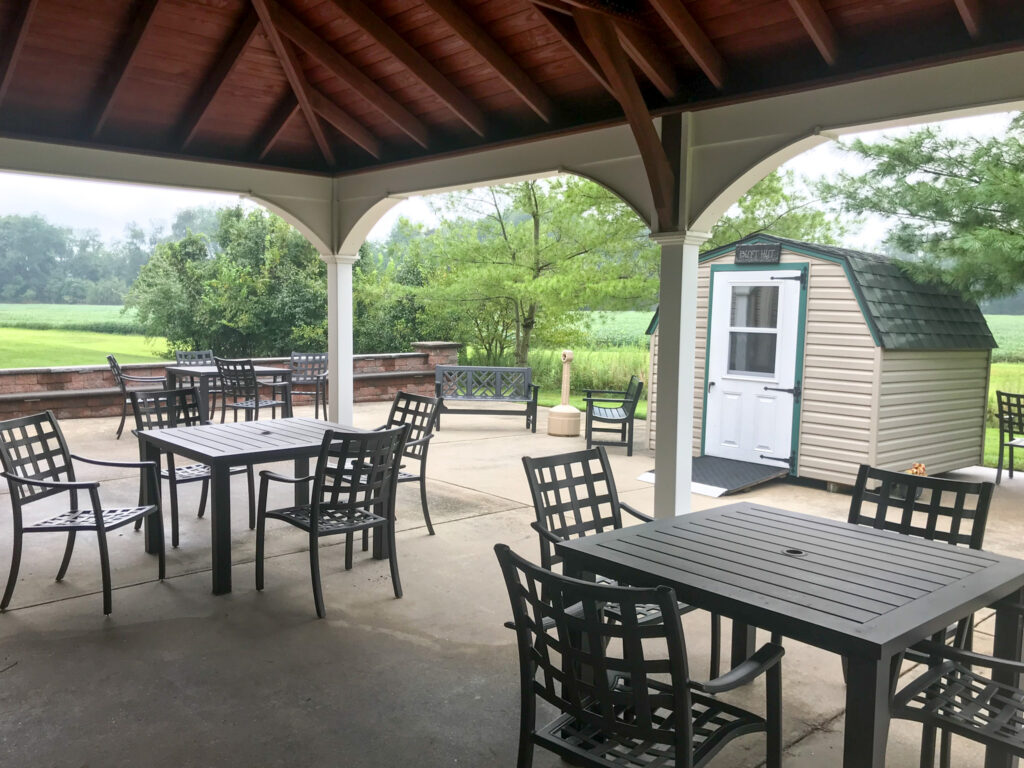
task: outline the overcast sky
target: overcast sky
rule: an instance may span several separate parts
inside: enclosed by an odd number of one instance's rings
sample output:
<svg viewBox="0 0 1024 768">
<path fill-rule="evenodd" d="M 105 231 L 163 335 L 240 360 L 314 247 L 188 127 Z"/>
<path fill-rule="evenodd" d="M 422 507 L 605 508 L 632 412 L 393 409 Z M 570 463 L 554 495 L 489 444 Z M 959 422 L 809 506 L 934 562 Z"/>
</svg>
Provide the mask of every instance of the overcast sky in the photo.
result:
<svg viewBox="0 0 1024 768">
<path fill-rule="evenodd" d="M 0 215 L 39 213 L 52 223 L 80 230 L 93 229 L 107 242 L 121 238 L 128 223 L 135 222 L 148 230 L 154 225 L 169 226 L 177 210 L 198 205 L 224 206 L 238 203 L 239 196 L 221 194 L 13 173 L 0 173 Z M 851 160 L 830 143 L 803 154 L 784 165 L 799 175 L 813 177 L 832 174 L 844 166 L 849 167 Z M 413 198 L 398 205 L 383 218 L 370 234 L 371 239 L 384 239 L 399 216 L 429 223 L 435 220 L 429 204 L 423 198 Z M 947 121 L 943 124 L 947 131 L 960 135 L 991 136 L 1004 130 L 1011 116 L 1006 113 Z M 868 220 L 860 232 L 850 234 L 849 247 L 872 248 L 884 238 L 885 221 Z M 876 132 L 861 135 L 871 138 L 880 134 Z"/>
</svg>

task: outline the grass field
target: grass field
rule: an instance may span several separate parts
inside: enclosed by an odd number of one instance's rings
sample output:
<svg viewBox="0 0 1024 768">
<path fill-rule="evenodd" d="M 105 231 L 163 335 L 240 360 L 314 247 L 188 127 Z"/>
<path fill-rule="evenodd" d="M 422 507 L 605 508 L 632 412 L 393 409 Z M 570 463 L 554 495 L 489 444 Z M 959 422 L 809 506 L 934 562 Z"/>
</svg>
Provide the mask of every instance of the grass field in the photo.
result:
<svg viewBox="0 0 1024 768">
<path fill-rule="evenodd" d="M 43 330 L 0 327 L 0 368 L 42 367 L 88 365 L 107 365 L 106 357 L 109 353 L 115 355 L 120 363 L 148 362 L 168 359 L 165 354 L 157 352 L 166 346 L 162 340 L 149 340 L 142 336 L 63 330 Z"/>
<path fill-rule="evenodd" d="M 0 327 L 47 330 L 52 329 L 86 331 L 105 333 L 142 334 L 142 330 L 137 321 L 133 310 L 122 313 L 122 306 L 90 305 L 25 304 L 0 304 Z"/>
</svg>

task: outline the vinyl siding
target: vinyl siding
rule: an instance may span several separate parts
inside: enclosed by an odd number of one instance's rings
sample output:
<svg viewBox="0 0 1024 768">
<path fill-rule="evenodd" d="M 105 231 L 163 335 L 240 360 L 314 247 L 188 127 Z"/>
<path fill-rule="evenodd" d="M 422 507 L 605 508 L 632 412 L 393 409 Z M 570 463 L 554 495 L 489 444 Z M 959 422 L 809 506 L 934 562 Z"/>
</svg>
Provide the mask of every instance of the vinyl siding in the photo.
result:
<svg viewBox="0 0 1024 768">
<path fill-rule="evenodd" d="M 798 450 L 798 476 L 850 484 L 855 480 L 858 465 L 869 460 L 872 436 L 872 411 L 875 389 L 877 350 L 842 266 L 828 261 L 784 251 L 781 264 L 809 263 L 809 274 Z M 732 253 L 700 265 L 698 282 L 697 358 L 695 368 L 695 388 L 693 449 L 695 455 L 700 453 L 711 265 L 733 263 Z"/>
<path fill-rule="evenodd" d="M 657 327 L 650 338 L 650 357 L 648 397 L 648 416 L 646 421 L 648 433 L 648 446 L 651 450 L 655 449 L 656 431 L 657 385 L 658 340 L 659 336 Z"/>
<path fill-rule="evenodd" d="M 929 475 L 980 463 L 984 449 L 984 422 L 987 394 L 990 351 L 986 350 L 949 351 L 883 350 L 881 357 L 881 388 L 879 398 L 878 434 L 875 462 L 880 467 L 897 470 L 907 469 L 915 462 L 924 462 Z"/>
</svg>

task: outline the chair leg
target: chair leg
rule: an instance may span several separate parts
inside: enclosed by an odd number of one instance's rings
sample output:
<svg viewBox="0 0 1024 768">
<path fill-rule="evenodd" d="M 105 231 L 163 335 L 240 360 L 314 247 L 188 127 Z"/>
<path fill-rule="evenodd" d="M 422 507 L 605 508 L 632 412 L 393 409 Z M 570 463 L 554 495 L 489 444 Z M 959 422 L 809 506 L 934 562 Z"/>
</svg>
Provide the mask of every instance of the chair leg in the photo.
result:
<svg viewBox="0 0 1024 768">
<path fill-rule="evenodd" d="M 364 529 L 362 533 L 362 551 L 368 551 L 369 547 L 369 529 Z"/>
<path fill-rule="evenodd" d="M 781 664 L 777 664 L 766 673 L 766 742 L 766 768 L 782 768 L 782 683 Z"/>
<path fill-rule="evenodd" d="M 709 679 L 714 679 L 719 676 L 721 663 L 721 615 L 712 612 L 711 617 L 711 639 L 710 670 Z"/>
<path fill-rule="evenodd" d="M 389 549 L 389 562 L 395 597 L 400 599 L 403 594 L 399 575 L 396 546 L 394 518 L 392 513 L 391 519 L 387 527 L 387 537 Z"/>
<path fill-rule="evenodd" d="M 935 754 L 935 744 L 936 730 L 933 726 L 922 725 L 922 737 L 920 753 L 920 768 L 934 768 Z"/>
<path fill-rule="evenodd" d="M 425 480 L 425 475 L 421 467 L 421 473 L 419 479 L 420 491 L 422 508 L 429 535 L 434 536 L 435 532 L 432 525 L 429 513 L 426 493 Z"/>
<path fill-rule="evenodd" d="M 951 742 L 952 734 L 946 730 L 941 730 L 939 734 L 940 742 L 940 768 L 951 768 Z"/>
<path fill-rule="evenodd" d="M 1010 445 L 1008 448 L 1008 457 L 1009 461 L 1007 469 L 1008 469 L 1008 475 L 1009 479 L 1013 480 L 1014 466 L 1014 446 Z"/>
<path fill-rule="evenodd" d="M 127 412 L 127 400 L 122 400 L 122 412 L 120 422 L 116 434 L 116 439 L 120 439 L 125 424 Z"/>
<path fill-rule="evenodd" d="M 264 589 L 264 573 L 265 533 L 266 519 L 264 514 L 265 506 L 265 499 L 262 494 L 263 487 L 261 487 L 260 511 L 257 517 L 256 538 L 255 569 L 255 585 L 257 590 L 260 591 Z"/>
<path fill-rule="evenodd" d="M 532 686 L 523 681 L 521 687 L 520 722 L 517 759 L 516 768 L 532 768 L 534 746 L 532 738 L 532 732 L 535 725 L 535 706 Z"/>
<path fill-rule="evenodd" d="M 1000 485 L 1002 470 L 1003 472 L 1004 452 L 1005 445 L 1002 441 L 1002 436 L 1000 435 L 999 455 L 998 456 L 997 468 L 996 485 Z"/>
<path fill-rule="evenodd" d="M 325 609 L 323 601 L 319 562 L 319 554 L 318 539 L 312 535 L 310 538 L 309 555 L 312 586 L 315 606 L 318 617 L 325 618 Z"/>
<path fill-rule="evenodd" d="M 205 479 L 202 481 L 201 496 L 197 517 L 202 518 L 204 517 L 210 483 L 209 479 Z"/>
<path fill-rule="evenodd" d="M 55 580 L 58 582 L 62 581 L 66 573 L 70 563 L 76 539 L 76 531 L 69 531 L 64 555 Z"/>
<path fill-rule="evenodd" d="M 158 572 L 158 576 L 160 580 L 164 580 L 166 576 L 166 552 L 162 513 L 158 509 L 150 515 L 156 519 L 150 521 L 151 525 L 156 525 L 159 535 Z"/>
<path fill-rule="evenodd" d="M 627 456 L 632 456 L 633 451 L 634 433 L 634 426 L 633 421 L 631 418 L 627 423 Z"/>
<path fill-rule="evenodd" d="M 247 479 L 249 499 L 249 526 L 251 530 L 255 528 L 256 524 L 255 491 L 255 483 L 253 465 L 247 465 Z"/>
<path fill-rule="evenodd" d="M 103 610 L 105 616 L 111 614 L 111 587 L 108 550 L 106 538 L 106 531 L 101 526 L 97 531 L 97 539 L 99 551 L 103 594 Z"/>
<path fill-rule="evenodd" d="M 353 563 L 353 533 L 351 532 L 346 533 L 345 556 L 345 570 L 351 570 Z"/>
<path fill-rule="evenodd" d="M 179 527 L 178 504 L 177 484 L 175 476 L 175 470 L 173 458 L 168 454 L 168 478 L 169 492 L 171 504 L 171 540 L 173 549 L 179 547 Z"/>
<path fill-rule="evenodd" d="M 8 579 L 0 606 L 0 610 L 4 610 L 9 604 L 15 587 L 20 566 L 20 562 L 22 550 L 22 540 L 23 534 L 19 526 L 15 529 L 13 539 L 13 547 L 11 563 Z"/>
</svg>

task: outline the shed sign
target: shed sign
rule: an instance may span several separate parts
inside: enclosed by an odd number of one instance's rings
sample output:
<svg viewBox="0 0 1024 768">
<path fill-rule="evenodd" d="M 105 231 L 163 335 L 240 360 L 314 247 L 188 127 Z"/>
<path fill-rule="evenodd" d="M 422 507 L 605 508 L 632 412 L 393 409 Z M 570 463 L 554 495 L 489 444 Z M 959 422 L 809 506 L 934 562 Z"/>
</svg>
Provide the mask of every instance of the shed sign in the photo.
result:
<svg viewBox="0 0 1024 768">
<path fill-rule="evenodd" d="M 781 259 L 781 244 L 751 244 L 737 245 L 735 253 L 735 264 L 779 264 Z"/>
</svg>

